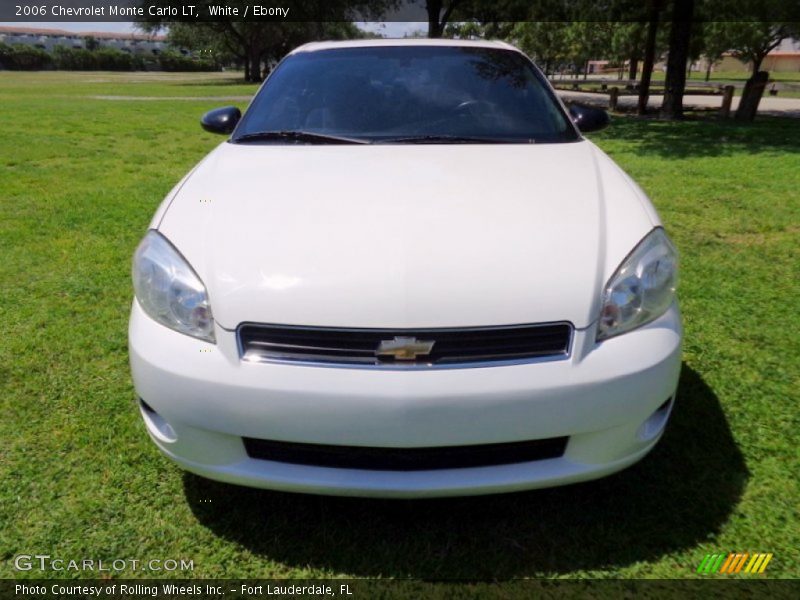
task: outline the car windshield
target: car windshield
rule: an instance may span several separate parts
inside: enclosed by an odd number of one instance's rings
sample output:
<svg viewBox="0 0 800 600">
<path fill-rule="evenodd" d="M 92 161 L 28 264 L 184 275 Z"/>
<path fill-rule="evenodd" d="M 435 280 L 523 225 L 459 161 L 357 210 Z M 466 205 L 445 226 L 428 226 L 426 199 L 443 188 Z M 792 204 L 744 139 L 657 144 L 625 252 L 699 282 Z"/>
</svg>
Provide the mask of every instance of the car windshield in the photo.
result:
<svg viewBox="0 0 800 600">
<path fill-rule="evenodd" d="M 359 141 L 377 143 L 544 143 L 576 141 L 579 135 L 540 74 L 522 54 L 511 50 L 476 47 L 440 46 L 385 46 L 341 48 L 297 53 L 289 56 L 277 67 L 256 97 L 236 130 L 232 141 L 242 143 L 257 141 L 265 143 L 351 143 Z"/>
</svg>

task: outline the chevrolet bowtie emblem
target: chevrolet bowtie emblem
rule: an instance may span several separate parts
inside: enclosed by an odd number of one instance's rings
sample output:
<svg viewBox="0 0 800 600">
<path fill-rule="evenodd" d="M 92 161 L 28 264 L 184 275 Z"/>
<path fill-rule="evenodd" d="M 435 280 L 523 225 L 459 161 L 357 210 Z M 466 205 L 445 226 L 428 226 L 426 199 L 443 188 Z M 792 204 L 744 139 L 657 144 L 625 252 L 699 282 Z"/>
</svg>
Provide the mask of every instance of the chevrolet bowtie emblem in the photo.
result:
<svg viewBox="0 0 800 600">
<path fill-rule="evenodd" d="M 376 352 L 376 357 L 392 357 L 396 360 L 403 361 L 412 361 L 421 356 L 425 356 L 430 354 L 435 343 L 434 341 L 417 340 L 415 337 L 395 336 L 393 340 L 382 340 Z"/>
</svg>

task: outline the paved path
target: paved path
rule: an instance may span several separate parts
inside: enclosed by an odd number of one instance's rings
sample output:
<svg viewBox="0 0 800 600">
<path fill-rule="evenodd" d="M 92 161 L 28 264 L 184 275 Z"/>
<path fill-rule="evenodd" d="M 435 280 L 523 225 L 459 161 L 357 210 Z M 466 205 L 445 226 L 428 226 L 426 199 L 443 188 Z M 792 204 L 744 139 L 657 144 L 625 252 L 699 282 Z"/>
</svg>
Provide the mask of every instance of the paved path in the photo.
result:
<svg viewBox="0 0 800 600">
<path fill-rule="evenodd" d="M 759 114 L 800 118 L 800 98 L 779 98 L 766 96 L 762 98 L 758 110 Z M 608 95 L 597 93 L 556 90 L 559 96 L 566 101 L 583 102 L 604 107 L 608 107 Z M 722 100 L 722 96 L 694 95 L 684 95 L 684 108 L 720 108 Z M 620 96 L 618 100 L 618 106 L 628 108 L 636 107 L 638 101 L 637 96 L 630 96 Z M 647 105 L 652 108 L 661 107 L 663 95 L 651 95 Z M 732 112 L 738 107 L 740 97 L 733 97 Z"/>
</svg>

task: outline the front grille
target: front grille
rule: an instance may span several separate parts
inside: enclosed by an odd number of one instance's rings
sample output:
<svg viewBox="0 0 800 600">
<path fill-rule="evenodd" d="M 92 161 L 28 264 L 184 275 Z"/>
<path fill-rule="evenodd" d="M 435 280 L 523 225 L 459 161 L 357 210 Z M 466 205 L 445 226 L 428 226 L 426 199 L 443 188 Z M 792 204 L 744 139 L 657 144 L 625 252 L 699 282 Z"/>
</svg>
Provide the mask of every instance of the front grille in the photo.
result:
<svg viewBox="0 0 800 600">
<path fill-rule="evenodd" d="M 530 359 L 548 357 L 564 357 L 569 354 L 573 330 L 570 323 L 555 323 L 514 326 L 435 329 L 349 329 L 247 324 L 241 325 L 238 330 L 239 345 L 242 359 L 257 362 L 273 361 L 341 365 L 392 367 L 445 367 L 450 365 L 523 361 Z M 410 349 L 411 355 L 396 354 L 398 346 Z M 432 347 L 426 346 L 426 342 L 433 342 Z"/>
<path fill-rule="evenodd" d="M 561 457 L 568 441 L 567 437 L 553 438 L 518 442 L 465 446 L 399 448 L 347 446 L 296 443 L 248 438 L 243 438 L 246 451 L 251 458 L 278 462 L 322 467 L 384 471 L 415 471 L 466 468 L 521 463 Z"/>
</svg>

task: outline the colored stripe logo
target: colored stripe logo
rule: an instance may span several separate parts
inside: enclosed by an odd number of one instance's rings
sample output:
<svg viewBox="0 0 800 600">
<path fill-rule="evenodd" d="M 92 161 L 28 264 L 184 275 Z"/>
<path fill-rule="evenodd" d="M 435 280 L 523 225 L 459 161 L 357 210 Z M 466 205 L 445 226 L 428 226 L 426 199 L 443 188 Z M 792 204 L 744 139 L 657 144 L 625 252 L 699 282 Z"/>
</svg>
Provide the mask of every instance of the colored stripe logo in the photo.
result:
<svg viewBox="0 0 800 600">
<path fill-rule="evenodd" d="M 736 574 L 741 572 L 752 574 L 759 574 L 764 572 L 773 555 L 772 553 L 739 553 L 734 552 L 727 554 L 707 554 L 701 562 L 697 569 L 697 573 L 704 574 Z"/>
</svg>

